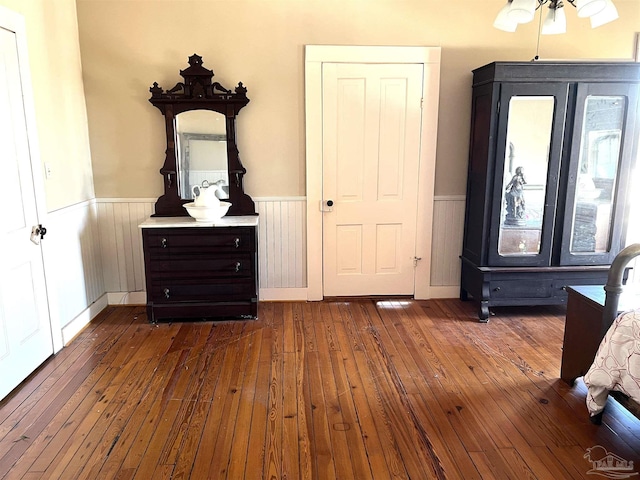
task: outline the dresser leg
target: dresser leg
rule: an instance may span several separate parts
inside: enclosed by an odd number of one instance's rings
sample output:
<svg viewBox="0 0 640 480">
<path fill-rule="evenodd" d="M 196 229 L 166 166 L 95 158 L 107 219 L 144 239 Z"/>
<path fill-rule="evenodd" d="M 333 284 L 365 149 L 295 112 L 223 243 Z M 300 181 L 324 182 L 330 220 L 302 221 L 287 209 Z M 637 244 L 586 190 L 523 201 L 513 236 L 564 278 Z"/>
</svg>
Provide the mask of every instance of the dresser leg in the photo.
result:
<svg viewBox="0 0 640 480">
<path fill-rule="evenodd" d="M 481 292 L 480 306 L 479 313 L 479 321 L 482 323 L 488 323 L 490 313 L 489 309 L 490 287 L 490 283 L 485 278 L 482 283 Z"/>
<path fill-rule="evenodd" d="M 479 315 L 478 313 L 480 323 L 487 323 L 489 320 L 490 313 L 489 309 L 489 305 L 488 301 L 481 301 L 480 304 Z"/>
<path fill-rule="evenodd" d="M 460 290 L 460 300 L 463 301 L 467 301 L 468 299 L 468 293 L 465 289 L 461 287 Z"/>
<path fill-rule="evenodd" d="M 157 322 L 154 316 L 153 309 L 153 307 L 149 305 L 148 305 L 146 309 L 147 314 L 147 318 L 149 322 L 149 323 L 156 324 Z"/>
</svg>

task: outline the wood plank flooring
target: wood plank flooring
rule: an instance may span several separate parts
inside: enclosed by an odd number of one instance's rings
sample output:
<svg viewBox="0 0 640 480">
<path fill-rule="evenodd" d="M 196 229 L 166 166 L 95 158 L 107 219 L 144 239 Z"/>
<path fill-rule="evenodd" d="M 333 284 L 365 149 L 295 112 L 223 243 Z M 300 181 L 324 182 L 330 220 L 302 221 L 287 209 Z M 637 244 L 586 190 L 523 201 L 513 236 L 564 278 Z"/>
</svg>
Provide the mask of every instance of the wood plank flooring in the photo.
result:
<svg viewBox="0 0 640 480">
<path fill-rule="evenodd" d="M 558 380 L 565 313 L 561 307 L 498 309 L 488 324 L 477 323 L 475 304 L 456 300 L 414 301 L 410 300 L 338 299 L 327 302 L 260 303 L 258 320 L 148 324 L 143 307 L 108 307 L 68 346 L 55 355 L 0 404 L 0 478 L 7 479 L 359 479 L 594 479 L 589 447 L 593 457 L 605 451 L 640 466 L 640 422 L 610 399 L 602 426 L 590 425 L 584 401 L 586 390 L 580 379 L 573 388 Z"/>
</svg>

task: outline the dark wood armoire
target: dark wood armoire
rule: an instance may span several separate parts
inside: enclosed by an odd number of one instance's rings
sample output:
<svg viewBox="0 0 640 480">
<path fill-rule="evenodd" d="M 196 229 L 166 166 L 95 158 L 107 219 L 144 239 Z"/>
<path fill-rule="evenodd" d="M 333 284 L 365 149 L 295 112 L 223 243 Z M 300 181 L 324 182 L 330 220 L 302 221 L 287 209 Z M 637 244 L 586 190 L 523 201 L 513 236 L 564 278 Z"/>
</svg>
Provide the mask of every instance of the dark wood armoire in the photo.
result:
<svg viewBox="0 0 640 480">
<path fill-rule="evenodd" d="M 479 319 L 486 322 L 493 306 L 566 304 L 568 285 L 605 284 L 610 263 L 624 245 L 629 214 L 628 193 L 632 187 L 630 174 L 636 158 L 639 133 L 637 117 L 640 82 L 640 64 L 628 62 L 495 62 L 473 70 L 472 114 L 461 278 L 461 299 L 470 297 L 479 302 Z"/>
</svg>

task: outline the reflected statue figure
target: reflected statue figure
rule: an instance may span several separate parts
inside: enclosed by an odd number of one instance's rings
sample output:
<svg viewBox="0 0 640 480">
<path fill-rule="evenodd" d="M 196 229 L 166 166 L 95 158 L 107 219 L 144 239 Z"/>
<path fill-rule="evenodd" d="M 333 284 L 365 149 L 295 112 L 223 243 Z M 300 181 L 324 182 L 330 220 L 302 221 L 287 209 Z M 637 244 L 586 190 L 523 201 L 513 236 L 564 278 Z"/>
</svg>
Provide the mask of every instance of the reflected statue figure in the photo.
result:
<svg viewBox="0 0 640 480">
<path fill-rule="evenodd" d="M 523 187 L 526 183 L 523 167 L 520 166 L 516 168 L 515 173 L 505 189 L 506 205 L 506 215 L 504 223 L 507 225 L 521 226 L 525 225 L 525 201 Z"/>
</svg>

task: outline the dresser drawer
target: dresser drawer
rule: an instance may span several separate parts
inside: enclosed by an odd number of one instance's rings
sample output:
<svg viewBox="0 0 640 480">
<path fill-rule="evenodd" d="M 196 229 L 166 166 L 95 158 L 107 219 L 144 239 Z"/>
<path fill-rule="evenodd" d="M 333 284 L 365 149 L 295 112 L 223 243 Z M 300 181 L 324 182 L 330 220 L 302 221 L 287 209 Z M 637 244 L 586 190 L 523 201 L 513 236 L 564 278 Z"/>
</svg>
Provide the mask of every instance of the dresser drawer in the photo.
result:
<svg viewBox="0 0 640 480">
<path fill-rule="evenodd" d="M 504 298 L 547 298 L 553 296 L 552 279 L 541 278 L 543 279 L 519 279 L 490 281 L 490 297 L 495 299 Z"/>
<path fill-rule="evenodd" d="M 202 228 L 192 229 L 155 229 L 143 232 L 144 247 L 150 252 L 163 254 L 171 252 L 192 253 L 247 251 L 253 251 L 255 247 L 255 241 L 252 228 L 217 228 L 213 227 L 209 229 Z"/>
<path fill-rule="evenodd" d="M 554 279 L 553 283 L 555 291 L 566 291 L 567 286 L 576 285 L 602 285 L 606 284 L 608 277 L 608 271 L 604 271 L 599 275 L 595 274 L 578 276 L 573 276 L 564 278 Z"/>
<path fill-rule="evenodd" d="M 223 279 L 211 279 L 198 281 L 194 280 L 186 279 L 182 281 L 178 279 L 173 278 L 163 282 L 162 280 L 152 283 L 150 291 L 150 299 L 155 303 L 200 302 L 232 301 L 252 299 L 257 299 L 256 286 L 252 278 L 239 279 L 232 282 L 227 281 Z"/>
<path fill-rule="evenodd" d="M 254 277 L 254 263 L 251 254 L 244 254 L 238 253 L 231 255 L 184 255 L 176 254 L 161 258 L 155 258 L 151 256 L 149 269 L 153 276 L 159 276 L 163 278 L 186 279 L 227 278 Z"/>
</svg>

